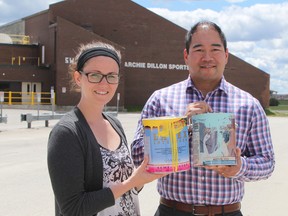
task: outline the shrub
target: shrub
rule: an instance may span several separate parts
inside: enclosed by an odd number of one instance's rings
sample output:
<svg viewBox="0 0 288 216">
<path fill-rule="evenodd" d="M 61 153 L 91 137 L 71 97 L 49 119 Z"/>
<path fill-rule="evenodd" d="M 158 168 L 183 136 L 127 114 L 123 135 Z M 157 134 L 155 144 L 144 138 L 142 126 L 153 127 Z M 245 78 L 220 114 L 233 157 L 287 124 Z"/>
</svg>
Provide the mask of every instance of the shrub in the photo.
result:
<svg viewBox="0 0 288 216">
<path fill-rule="evenodd" d="M 270 100 L 270 104 L 268 105 L 273 106 L 278 106 L 279 104 L 279 100 L 278 100 L 275 98 L 271 98 Z"/>
</svg>

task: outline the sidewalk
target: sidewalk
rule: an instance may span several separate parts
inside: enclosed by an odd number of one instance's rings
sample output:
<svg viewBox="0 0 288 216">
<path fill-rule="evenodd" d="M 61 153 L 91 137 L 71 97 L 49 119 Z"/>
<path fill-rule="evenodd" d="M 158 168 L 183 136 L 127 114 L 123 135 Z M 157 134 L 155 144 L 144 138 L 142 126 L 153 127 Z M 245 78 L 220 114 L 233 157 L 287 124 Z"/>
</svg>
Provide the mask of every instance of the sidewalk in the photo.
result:
<svg viewBox="0 0 288 216">
<path fill-rule="evenodd" d="M 27 122 L 20 122 L 20 114 L 32 113 L 37 116 L 37 110 L 3 109 L 3 115 L 8 117 L 8 124 L 0 123 L 0 183 L 1 187 L 0 206 L 0 216 L 54 216 L 54 200 L 47 169 L 46 155 L 48 135 L 52 128 L 59 120 L 53 120 L 49 121 L 49 126 L 45 128 L 45 121 L 33 121 L 30 129 L 27 128 Z M 273 117 L 269 118 L 276 157 L 276 168 L 271 178 L 263 181 L 246 183 L 246 192 L 242 205 L 242 210 L 245 216 L 260 216 L 285 215 L 286 194 L 288 190 L 288 174 L 287 170 L 288 164 L 288 146 L 284 134 L 287 133 L 288 118 L 282 118 Z M 153 216 L 159 202 L 159 196 L 156 190 L 156 181 L 146 185 L 139 195 L 142 216 Z M 139 116 L 139 113 L 119 113 L 118 118 L 122 123 L 129 143 L 131 143 L 136 127 Z M 41 109 L 40 114 L 50 112 Z"/>
</svg>

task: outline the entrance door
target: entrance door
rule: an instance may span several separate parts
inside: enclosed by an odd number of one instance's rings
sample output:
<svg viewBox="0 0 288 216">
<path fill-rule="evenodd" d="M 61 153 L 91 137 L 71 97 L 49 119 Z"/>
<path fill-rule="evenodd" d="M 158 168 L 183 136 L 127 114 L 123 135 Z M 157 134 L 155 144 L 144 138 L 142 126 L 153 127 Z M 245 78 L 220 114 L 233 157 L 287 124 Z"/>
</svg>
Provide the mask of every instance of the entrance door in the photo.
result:
<svg viewBox="0 0 288 216">
<path fill-rule="evenodd" d="M 31 104 L 31 102 L 32 92 L 37 93 L 41 93 L 41 83 L 39 82 L 22 82 L 22 104 Z M 37 101 L 37 97 L 34 93 L 34 103 L 38 102 Z"/>
</svg>

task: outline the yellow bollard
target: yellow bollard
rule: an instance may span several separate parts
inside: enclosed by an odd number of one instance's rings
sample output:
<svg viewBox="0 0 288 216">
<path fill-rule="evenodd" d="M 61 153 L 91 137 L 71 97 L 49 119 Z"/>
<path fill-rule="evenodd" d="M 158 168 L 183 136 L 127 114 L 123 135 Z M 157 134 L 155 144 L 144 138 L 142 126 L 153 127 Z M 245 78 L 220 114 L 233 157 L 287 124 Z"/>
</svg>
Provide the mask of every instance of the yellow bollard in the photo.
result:
<svg viewBox="0 0 288 216">
<path fill-rule="evenodd" d="M 12 105 L 12 92 L 10 90 L 8 93 L 8 105 Z"/>
<path fill-rule="evenodd" d="M 31 93 L 31 105 L 34 105 L 34 94 L 36 93 L 32 92 Z"/>
</svg>

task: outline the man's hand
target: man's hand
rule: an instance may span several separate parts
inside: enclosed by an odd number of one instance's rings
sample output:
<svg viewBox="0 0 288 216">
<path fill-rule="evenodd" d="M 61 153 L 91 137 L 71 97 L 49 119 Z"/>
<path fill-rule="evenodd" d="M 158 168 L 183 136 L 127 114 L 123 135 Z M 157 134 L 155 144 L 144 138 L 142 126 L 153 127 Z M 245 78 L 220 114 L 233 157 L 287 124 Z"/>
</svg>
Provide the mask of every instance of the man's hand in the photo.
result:
<svg viewBox="0 0 288 216">
<path fill-rule="evenodd" d="M 213 111 L 211 107 L 204 101 L 199 101 L 197 102 L 188 104 L 186 111 L 186 116 L 190 117 L 197 114 L 201 114 L 209 112 L 212 112 Z"/>
<path fill-rule="evenodd" d="M 239 171 L 241 167 L 241 150 L 240 148 L 236 148 L 236 156 L 237 164 L 235 165 L 230 165 L 212 166 L 202 166 L 207 169 L 213 170 L 219 173 L 219 175 L 221 175 L 225 177 L 234 177 Z"/>
</svg>

